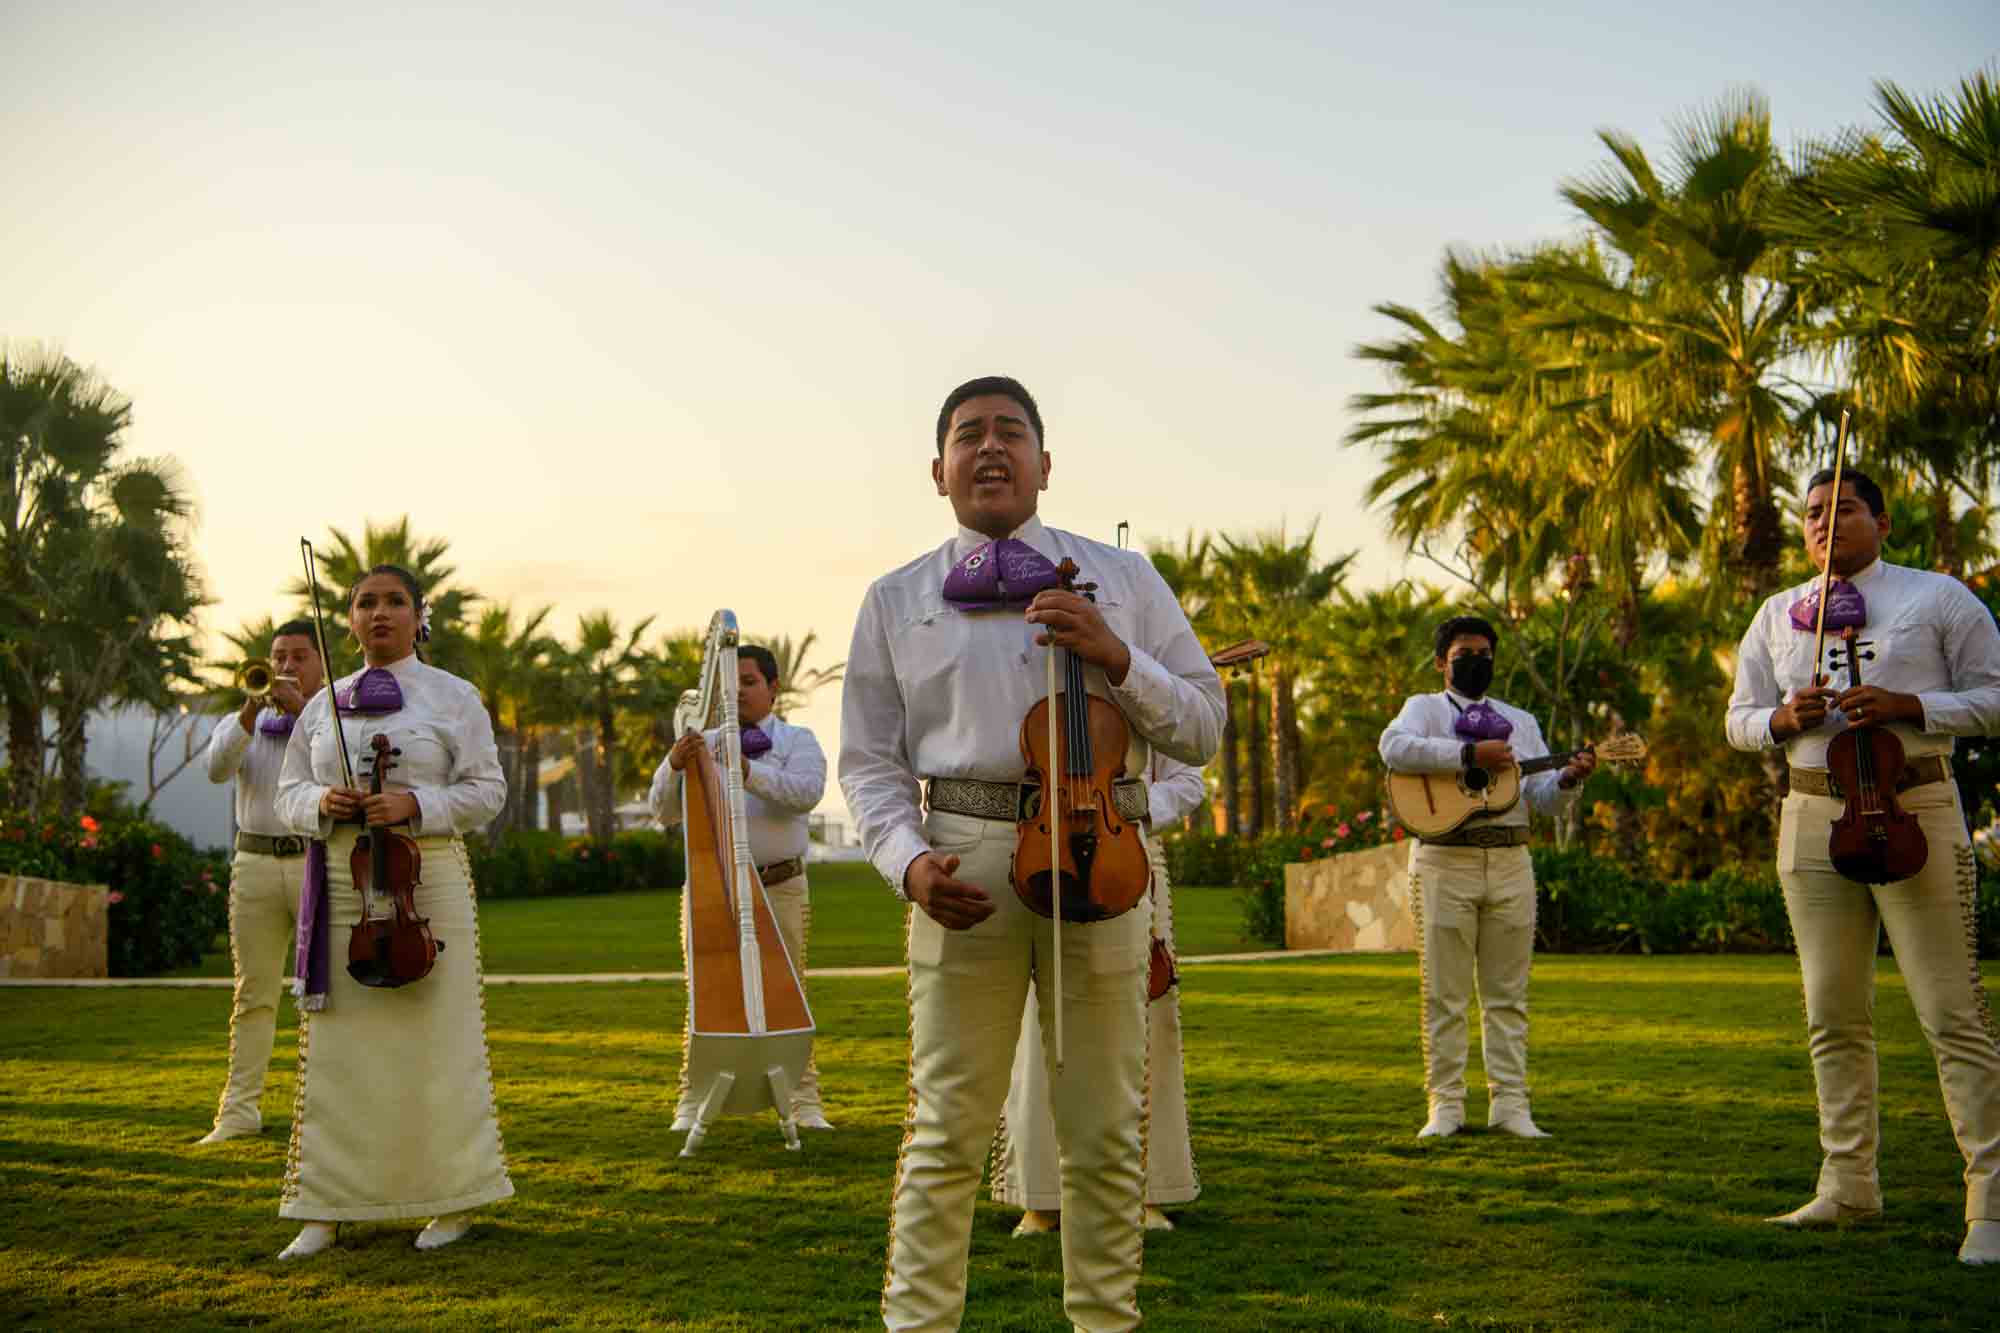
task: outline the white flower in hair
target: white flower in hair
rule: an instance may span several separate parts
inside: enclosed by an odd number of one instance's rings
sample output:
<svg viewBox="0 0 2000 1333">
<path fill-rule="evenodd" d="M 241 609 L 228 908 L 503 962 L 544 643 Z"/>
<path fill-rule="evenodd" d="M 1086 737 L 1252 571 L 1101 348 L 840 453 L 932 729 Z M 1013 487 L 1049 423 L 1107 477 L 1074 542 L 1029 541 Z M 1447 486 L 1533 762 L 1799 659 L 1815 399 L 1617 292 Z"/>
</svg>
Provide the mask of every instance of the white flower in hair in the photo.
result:
<svg viewBox="0 0 2000 1333">
<path fill-rule="evenodd" d="M 421 606 L 418 629 L 418 640 L 427 641 L 431 638 L 432 614 L 432 605 L 426 602 Z"/>
</svg>

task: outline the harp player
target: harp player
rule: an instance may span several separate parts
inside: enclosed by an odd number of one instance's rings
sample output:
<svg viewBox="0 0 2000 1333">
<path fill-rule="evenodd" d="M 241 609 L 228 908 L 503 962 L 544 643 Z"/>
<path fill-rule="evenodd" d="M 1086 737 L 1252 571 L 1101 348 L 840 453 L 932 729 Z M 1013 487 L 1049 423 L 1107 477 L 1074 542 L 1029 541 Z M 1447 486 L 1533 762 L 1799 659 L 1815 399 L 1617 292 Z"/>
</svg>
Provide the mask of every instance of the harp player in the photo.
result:
<svg viewBox="0 0 2000 1333">
<path fill-rule="evenodd" d="M 962 1319 L 974 1197 L 1006 1089 L 1029 983 L 1053 948 L 1051 924 L 1021 904 L 1008 882 L 1021 798 L 1023 715 L 1044 696 L 1045 644 L 1076 652 L 1090 688 L 1121 710 L 1135 739 L 1124 771 L 1143 775 L 1148 744 L 1185 763 L 1203 764 L 1218 747 L 1223 715 L 1221 684 L 1174 597 L 1145 557 L 1043 525 L 1036 511 L 1052 467 L 1036 402 L 1017 380 L 988 376 L 954 388 L 938 413 L 931 481 L 952 510 L 957 529 L 944 543 L 875 581 L 859 611 L 845 675 L 840 780 L 874 866 L 912 907 L 908 937 L 912 1025 L 910 1120 L 899 1165 L 881 1311 L 888 1329 L 955 1328 Z M 1136 1327 L 1143 1179 L 1141 1134 L 1148 917 L 1138 910 L 1061 933 L 1068 1060 L 1050 1088 L 1063 1159 L 1064 1310 L 1076 1328 L 1116 1331 Z M 1056 564 L 1068 556 L 1101 588 L 1098 604 L 1056 588 Z M 1056 1002 L 1053 987 L 1036 988 L 1046 1031 Z M 1144 816 L 1144 784 L 1134 780 L 1118 799 L 1135 797 Z"/>
</svg>

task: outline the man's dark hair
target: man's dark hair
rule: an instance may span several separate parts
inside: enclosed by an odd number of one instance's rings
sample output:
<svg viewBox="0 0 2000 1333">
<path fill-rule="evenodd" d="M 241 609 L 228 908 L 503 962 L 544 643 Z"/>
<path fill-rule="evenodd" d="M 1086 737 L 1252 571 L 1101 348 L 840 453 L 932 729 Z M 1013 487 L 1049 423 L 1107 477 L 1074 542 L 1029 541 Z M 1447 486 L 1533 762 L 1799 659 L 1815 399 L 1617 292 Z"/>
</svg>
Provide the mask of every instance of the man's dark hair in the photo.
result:
<svg viewBox="0 0 2000 1333">
<path fill-rule="evenodd" d="M 1497 631 L 1489 621 L 1482 617 L 1471 615 L 1457 615 L 1446 620 L 1437 628 L 1434 638 L 1434 658 L 1440 660 L 1444 659 L 1452 644 L 1459 636 L 1474 635 L 1484 636 L 1497 651 L 1499 639 Z"/>
<path fill-rule="evenodd" d="M 310 620 L 302 618 L 296 618 L 279 625 L 272 633 L 273 647 L 277 638 L 284 637 L 305 637 L 311 643 L 316 654 L 324 656 L 315 628 Z"/>
<path fill-rule="evenodd" d="M 958 407 L 969 399 L 990 395 L 1002 395 L 1013 398 L 1024 409 L 1037 437 L 1038 446 L 1045 446 L 1045 433 L 1037 404 L 1023 385 L 1013 378 L 1004 376 L 988 376 L 970 380 L 951 391 L 939 412 L 936 428 L 937 449 L 941 457 L 952 416 Z"/>
<path fill-rule="evenodd" d="M 1872 516 L 1880 517 L 1886 511 L 1886 500 L 1880 485 L 1865 473 L 1853 468 L 1842 468 L 1841 477 L 1843 484 L 1851 483 L 1857 498 L 1868 505 Z M 1806 495 L 1819 486 L 1831 484 L 1835 473 L 1829 468 L 1814 473 L 1806 484 Z M 1837 508 L 1838 497 L 1834 497 Z"/>
<path fill-rule="evenodd" d="M 778 682 L 778 665 L 774 654 L 767 648 L 760 645 L 744 644 L 739 647 L 738 652 L 739 658 L 747 659 L 755 663 L 767 684 L 775 687 Z"/>
</svg>

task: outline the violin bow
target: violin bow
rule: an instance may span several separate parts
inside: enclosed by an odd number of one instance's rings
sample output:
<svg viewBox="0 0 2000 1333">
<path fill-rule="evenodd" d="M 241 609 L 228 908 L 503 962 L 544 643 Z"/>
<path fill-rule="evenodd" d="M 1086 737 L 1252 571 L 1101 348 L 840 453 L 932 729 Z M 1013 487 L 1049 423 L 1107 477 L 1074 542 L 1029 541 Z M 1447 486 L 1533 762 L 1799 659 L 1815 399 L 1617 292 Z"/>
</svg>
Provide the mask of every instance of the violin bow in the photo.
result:
<svg viewBox="0 0 2000 1333">
<path fill-rule="evenodd" d="M 1821 670 L 1827 605 L 1832 577 L 1832 566 L 1843 472 L 1844 452 L 1850 417 L 1849 410 L 1843 409 L 1838 426 L 1828 520 L 1827 548 L 1815 618 L 1812 682 L 1815 687 L 1822 683 Z"/>
<path fill-rule="evenodd" d="M 302 537 L 301 542 L 303 560 L 312 602 L 314 619 L 323 661 L 327 659 L 327 650 L 330 643 L 326 633 L 316 575 L 315 554 L 309 539 Z M 339 716 L 337 696 L 334 691 L 333 682 L 334 678 L 329 669 L 326 686 L 330 697 L 330 711 L 340 759 L 344 785 L 352 791 L 354 787 L 353 767 Z"/>
</svg>

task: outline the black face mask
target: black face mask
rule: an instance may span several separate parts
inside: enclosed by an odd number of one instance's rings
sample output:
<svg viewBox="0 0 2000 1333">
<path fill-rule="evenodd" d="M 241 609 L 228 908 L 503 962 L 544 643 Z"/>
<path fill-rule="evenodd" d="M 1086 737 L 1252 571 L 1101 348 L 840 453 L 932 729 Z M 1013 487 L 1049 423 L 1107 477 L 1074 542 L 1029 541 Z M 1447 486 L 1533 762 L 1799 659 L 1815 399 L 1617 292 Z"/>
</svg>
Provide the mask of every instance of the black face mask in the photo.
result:
<svg viewBox="0 0 2000 1333">
<path fill-rule="evenodd" d="M 1463 696 L 1474 699 L 1482 698 L 1491 684 L 1494 668 L 1494 658 L 1489 654 L 1467 654 L 1453 659 L 1449 665 L 1449 678 L 1452 689 Z"/>
</svg>

